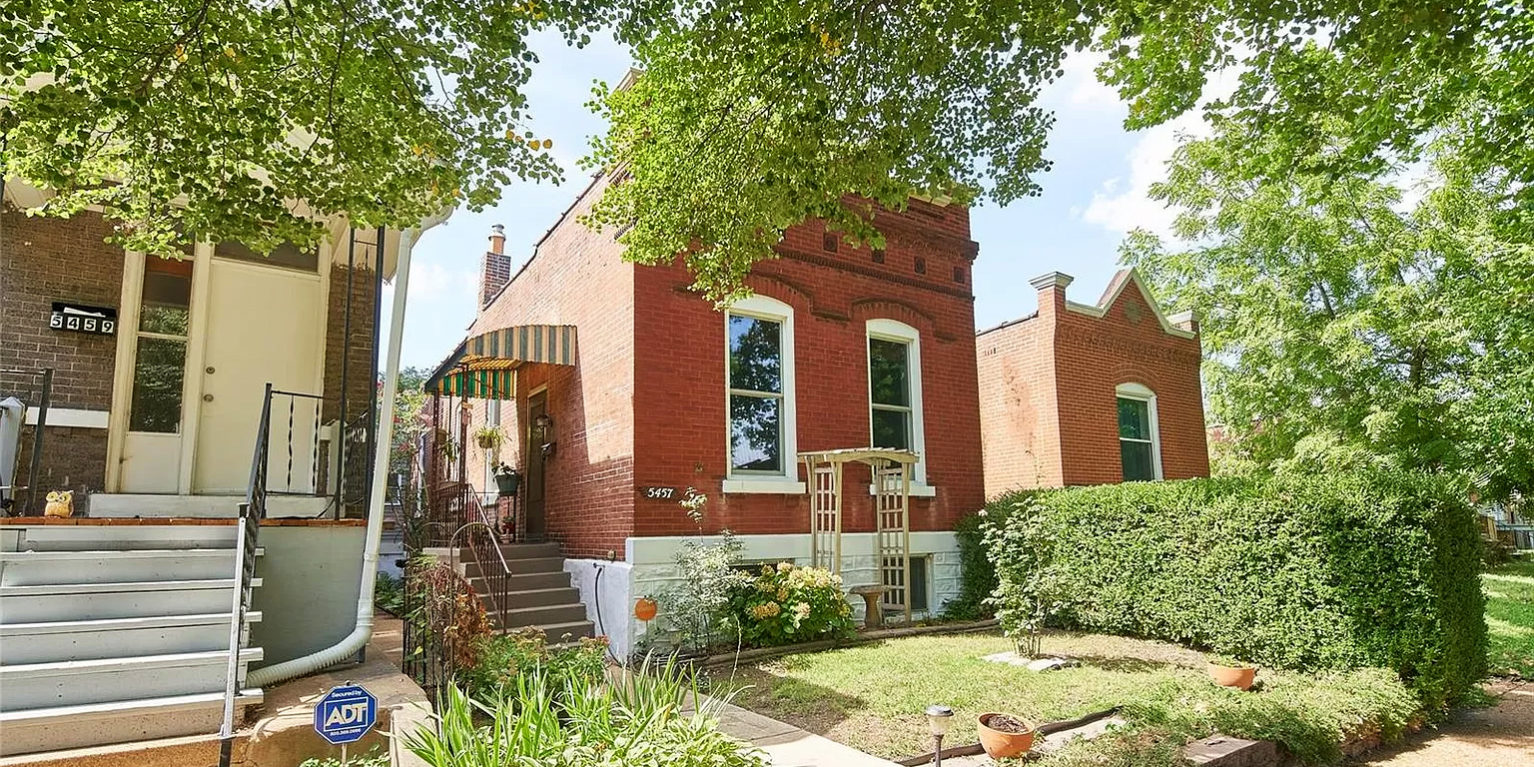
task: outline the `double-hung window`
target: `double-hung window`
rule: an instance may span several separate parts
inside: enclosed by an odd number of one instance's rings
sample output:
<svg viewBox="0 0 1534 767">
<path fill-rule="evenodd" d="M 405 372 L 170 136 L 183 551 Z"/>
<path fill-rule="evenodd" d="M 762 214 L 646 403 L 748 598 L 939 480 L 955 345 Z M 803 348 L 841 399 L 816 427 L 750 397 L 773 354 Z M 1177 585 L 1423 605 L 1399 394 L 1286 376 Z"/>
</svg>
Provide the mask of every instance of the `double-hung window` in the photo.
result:
<svg viewBox="0 0 1534 767">
<path fill-rule="evenodd" d="M 1157 480 L 1162 478 L 1155 395 L 1150 389 L 1139 384 L 1128 383 L 1118 386 L 1116 392 L 1118 433 L 1121 453 L 1122 476 L 1124 481 Z"/>
<path fill-rule="evenodd" d="M 732 305 L 726 316 L 729 461 L 729 476 L 738 478 L 792 481 L 796 479 L 796 459 L 792 345 L 792 308 L 781 302 L 761 296 L 753 296 Z"/>
<path fill-rule="evenodd" d="M 870 443 L 871 447 L 907 450 L 924 457 L 925 449 L 922 404 L 920 349 L 919 334 L 915 328 L 895 320 L 874 319 L 867 322 Z M 923 486 L 913 490 L 915 494 L 925 494 L 925 460 L 916 463 L 912 476 L 913 483 Z"/>
</svg>

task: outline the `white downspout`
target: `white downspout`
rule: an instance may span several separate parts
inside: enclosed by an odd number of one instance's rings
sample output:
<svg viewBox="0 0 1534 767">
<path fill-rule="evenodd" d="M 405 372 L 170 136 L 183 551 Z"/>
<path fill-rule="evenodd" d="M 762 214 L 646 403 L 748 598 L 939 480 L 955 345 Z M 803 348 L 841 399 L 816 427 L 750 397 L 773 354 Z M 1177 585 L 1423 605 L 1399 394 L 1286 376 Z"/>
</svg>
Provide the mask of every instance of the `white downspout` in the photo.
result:
<svg viewBox="0 0 1534 767">
<path fill-rule="evenodd" d="M 411 257 L 417 229 L 401 232 L 381 404 L 374 460 L 372 489 L 369 501 L 365 545 L 361 566 L 355 628 L 337 644 L 312 654 L 250 671 L 245 682 L 248 687 L 261 688 L 337 665 L 355 656 L 369 641 L 373 629 L 374 593 L 384 517 L 384 504 L 393 428 L 392 408 L 396 397 Z"/>
</svg>

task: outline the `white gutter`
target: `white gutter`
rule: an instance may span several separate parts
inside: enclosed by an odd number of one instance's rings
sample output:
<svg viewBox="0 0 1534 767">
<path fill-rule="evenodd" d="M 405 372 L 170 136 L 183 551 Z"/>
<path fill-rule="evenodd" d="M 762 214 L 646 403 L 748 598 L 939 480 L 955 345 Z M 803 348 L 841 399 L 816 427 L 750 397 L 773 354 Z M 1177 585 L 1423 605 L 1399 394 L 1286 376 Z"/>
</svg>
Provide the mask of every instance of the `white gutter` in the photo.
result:
<svg viewBox="0 0 1534 767">
<path fill-rule="evenodd" d="M 396 397 L 410 266 L 411 253 L 418 230 L 401 232 L 380 413 L 373 468 L 373 480 L 368 510 L 365 545 L 361 566 L 355 628 L 337 644 L 309 655 L 250 671 L 245 686 L 259 688 L 319 671 L 351 659 L 367 645 L 373 629 L 374 593 L 384 517 L 384 504 L 393 427 L 392 408 Z"/>
</svg>

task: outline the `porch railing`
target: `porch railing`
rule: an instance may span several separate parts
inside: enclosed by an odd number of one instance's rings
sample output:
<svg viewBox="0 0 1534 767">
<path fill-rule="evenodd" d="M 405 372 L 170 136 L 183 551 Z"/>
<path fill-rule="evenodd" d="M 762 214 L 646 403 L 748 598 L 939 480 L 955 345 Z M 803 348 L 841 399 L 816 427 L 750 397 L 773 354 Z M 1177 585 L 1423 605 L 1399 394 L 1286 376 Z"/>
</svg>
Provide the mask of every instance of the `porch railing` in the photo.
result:
<svg viewBox="0 0 1534 767">
<path fill-rule="evenodd" d="M 231 604 L 228 653 L 222 725 L 220 731 L 220 767 L 230 767 L 232 755 L 232 747 L 236 726 L 235 701 L 243 686 L 240 661 L 245 617 L 251 602 L 251 586 L 254 576 L 260 521 L 265 518 L 270 454 L 272 385 L 267 383 L 254 449 L 245 499 L 240 505 L 235 528 L 234 586 Z M 289 462 L 291 467 L 291 446 Z"/>
<path fill-rule="evenodd" d="M 464 492 L 464 504 L 469 520 L 457 533 L 462 534 L 472 554 L 477 575 L 469 578 L 470 585 L 487 604 L 487 608 L 497 625 L 504 625 L 505 613 L 510 607 L 509 600 L 511 571 L 498 542 L 499 530 L 494 520 L 479 501 L 478 495 L 471 490 Z"/>
</svg>

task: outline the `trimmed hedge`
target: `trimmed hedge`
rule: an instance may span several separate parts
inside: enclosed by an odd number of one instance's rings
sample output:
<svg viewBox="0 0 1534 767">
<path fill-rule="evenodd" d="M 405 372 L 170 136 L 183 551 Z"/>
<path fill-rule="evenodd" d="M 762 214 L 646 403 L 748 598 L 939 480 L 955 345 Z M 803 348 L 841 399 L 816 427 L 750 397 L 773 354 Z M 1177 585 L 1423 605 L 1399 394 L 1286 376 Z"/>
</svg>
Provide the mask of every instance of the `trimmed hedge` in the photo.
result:
<svg viewBox="0 0 1534 767">
<path fill-rule="evenodd" d="M 954 529 L 959 551 L 961 569 L 959 594 L 944 605 L 943 618 L 950 620 L 974 620 L 993 617 L 994 611 L 988 603 L 988 599 L 998 586 L 994 565 L 989 560 L 984 540 L 990 512 L 974 513 L 961 518 Z"/>
<path fill-rule="evenodd" d="M 1043 610 L 1051 624 L 1106 633 L 1171 640 L 1270 666 L 1303 670 L 1380 666 L 1396 670 L 1430 709 L 1457 702 L 1485 675 L 1486 635 L 1479 579 L 1480 543 L 1471 508 L 1458 488 L 1445 479 L 1407 473 L 1363 473 L 1328 476 L 1220 479 L 1135 483 L 1004 496 L 992 505 L 1009 516 L 987 532 L 986 542 L 1000 582 L 994 599 L 1005 624 L 1014 627 Z"/>
</svg>

